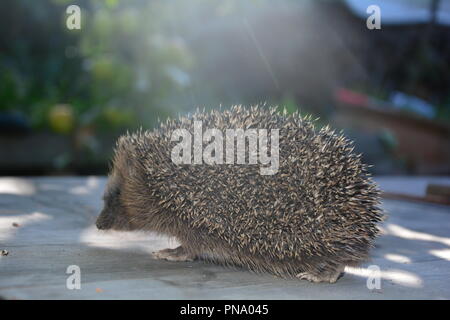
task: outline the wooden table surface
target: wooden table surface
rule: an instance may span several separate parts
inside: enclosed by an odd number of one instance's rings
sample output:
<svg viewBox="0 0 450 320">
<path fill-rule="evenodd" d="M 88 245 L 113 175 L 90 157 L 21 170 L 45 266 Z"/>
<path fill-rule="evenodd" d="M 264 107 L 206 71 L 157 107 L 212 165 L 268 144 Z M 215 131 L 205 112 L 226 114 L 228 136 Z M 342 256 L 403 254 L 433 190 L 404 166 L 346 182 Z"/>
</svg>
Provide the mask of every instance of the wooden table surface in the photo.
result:
<svg viewBox="0 0 450 320">
<path fill-rule="evenodd" d="M 0 297 L 8 299 L 246 299 L 450 299 L 450 206 L 392 200 L 385 200 L 383 206 L 390 216 L 382 227 L 384 233 L 378 240 L 372 254 L 373 260 L 359 268 L 347 268 L 344 276 L 335 284 L 315 284 L 305 281 L 280 279 L 270 275 L 260 275 L 241 270 L 227 268 L 198 261 L 187 263 L 160 261 L 152 259 L 151 252 L 168 246 L 177 246 L 175 241 L 149 233 L 139 232 L 111 232 L 97 231 L 93 224 L 101 208 L 101 197 L 106 179 L 102 177 L 68 177 L 12 178 L 0 178 L 0 250 L 8 250 L 8 255 L 0 256 Z M 435 178 L 377 177 L 381 187 L 387 190 L 422 193 L 428 181 L 450 184 L 450 178 Z M 71 264 L 80 267 L 81 289 L 68 290 L 66 283 L 69 276 L 66 272 Z M 370 266 L 378 266 L 381 275 L 380 288 L 369 289 L 367 285 L 368 276 L 374 275 Z"/>
</svg>

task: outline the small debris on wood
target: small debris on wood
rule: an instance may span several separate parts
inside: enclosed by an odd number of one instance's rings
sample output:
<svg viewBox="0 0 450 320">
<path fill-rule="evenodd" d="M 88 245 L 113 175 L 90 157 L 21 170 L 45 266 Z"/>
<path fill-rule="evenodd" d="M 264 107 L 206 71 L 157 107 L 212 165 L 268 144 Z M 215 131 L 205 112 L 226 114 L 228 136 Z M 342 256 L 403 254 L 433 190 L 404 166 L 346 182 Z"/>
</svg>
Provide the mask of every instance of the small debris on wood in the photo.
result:
<svg viewBox="0 0 450 320">
<path fill-rule="evenodd" d="M 20 227 L 20 224 L 19 224 L 15 222 L 13 222 L 12 225 L 14 227 Z"/>
<path fill-rule="evenodd" d="M 6 250 L 1 250 L 0 255 L 2 256 L 6 256 L 10 253 Z"/>
</svg>

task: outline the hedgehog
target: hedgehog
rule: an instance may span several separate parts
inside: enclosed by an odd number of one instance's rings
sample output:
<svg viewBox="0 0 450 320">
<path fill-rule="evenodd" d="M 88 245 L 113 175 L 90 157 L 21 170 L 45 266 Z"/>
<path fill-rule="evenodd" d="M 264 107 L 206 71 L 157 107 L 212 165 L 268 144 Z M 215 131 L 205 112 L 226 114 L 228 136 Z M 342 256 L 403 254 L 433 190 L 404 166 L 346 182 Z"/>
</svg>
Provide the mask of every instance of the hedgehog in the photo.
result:
<svg viewBox="0 0 450 320">
<path fill-rule="evenodd" d="M 192 261 L 198 259 L 227 266 L 232 266 L 283 277 L 333 283 L 343 274 L 345 266 L 357 266 L 369 260 L 369 252 L 379 232 L 378 223 L 384 220 L 384 213 L 380 207 L 380 190 L 370 176 L 367 165 L 362 163 L 360 154 L 355 154 L 353 142 L 328 127 L 316 128 L 315 121 L 296 112 L 291 114 L 280 113 L 276 107 L 255 106 L 249 107 L 236 106 L 229 109 L 205 111 L 168 120 L 152 131 L 141 129 L 134 133 L 121 136 L 117 141 L 111 169 L 104 194 L 104 207 L 95 224 L 99 230 L 147 230 L 175 238 L 181 246 L 153 252 L 153 258 L 174 261 Z M 278 151 L 278 162 L 271 174 L 262 174 L 262 164 L 251 160 L 265 152 L 251 144 L 252 134 L 244 135 L 240 145 L 237 141 L 239 135 L 226 135 L 227 141 L 211 135 L 198 139 L 195 134 L 205 134 L 207 129 L 214 129 L 214 134 L 227 132 L 231 129 L 240 129 L 244 132 L 267 133 L 267 137 L 258 133 L 256 146 L 265 145 L 274 154 Z M 183 143 L 192 149 L 209 154 L 209 161 L 197 161 L 195 152 L 183 149 L 179 154 L 186 162 L 174 161 L 174 151 L 181 143 L 174 138 L 174 131 L 189 134 Z M 232 147 L 236 138 L 236 154 L 227 154 L 231 149 L 224 147 L 227 142 Z M 207 148 L 214 139 L 216 148 Z M 236 161 L 239 151 L 245 155 Z M 194 127 L 197 123 L 201 124 L 200 131 Z M 278 133 L 278 137 L 273 133 L 268 140 L 270 131 Z"/>
</svg>

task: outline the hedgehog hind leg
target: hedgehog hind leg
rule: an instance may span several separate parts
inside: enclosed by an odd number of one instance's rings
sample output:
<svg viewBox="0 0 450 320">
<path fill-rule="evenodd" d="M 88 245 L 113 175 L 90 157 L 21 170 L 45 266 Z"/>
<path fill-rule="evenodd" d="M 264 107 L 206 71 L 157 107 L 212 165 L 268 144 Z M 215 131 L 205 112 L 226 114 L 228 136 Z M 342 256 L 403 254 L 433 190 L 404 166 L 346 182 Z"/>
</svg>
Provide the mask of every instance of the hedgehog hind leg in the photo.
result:
<svg viewBox="0 0 450 320">
<path fill-rule="evenodd" d="M 341 272 L 337 272 L 332 274 L 331 273 L 316 275 L 312 273 L 304 272 L 296 275 L 297 278 L 301 280 L 307 280 L 311 282 L 318 283 L 323 282 L 334 283 L 337 281 L 341 274 Z"/>
<path fill-rule="evenodd" d="M 303 272 L 296 275 L 296 279 L 297 278 L 301 280 L 307 280 L 311 282 L 319 283 L 320 282 L 335 283 L 342 275 L 344 271 L 345 266 L 343 265 L 341 266 L 335 270 L 331 271 L 326 271 L 319 273 L 307 272 Z"/>
<path fill-rule="evenodd" d="M 169 248 L 157 251 L 152 253 L 153 257 L 156 259 L 161 260 L 174 261 L 183 262 L 192 261 L 196 259 L 196 256 L 186 251 L 184 247 L 183 246 L 179 246 L 179 247 L 172 249 Z"/>
</svg>

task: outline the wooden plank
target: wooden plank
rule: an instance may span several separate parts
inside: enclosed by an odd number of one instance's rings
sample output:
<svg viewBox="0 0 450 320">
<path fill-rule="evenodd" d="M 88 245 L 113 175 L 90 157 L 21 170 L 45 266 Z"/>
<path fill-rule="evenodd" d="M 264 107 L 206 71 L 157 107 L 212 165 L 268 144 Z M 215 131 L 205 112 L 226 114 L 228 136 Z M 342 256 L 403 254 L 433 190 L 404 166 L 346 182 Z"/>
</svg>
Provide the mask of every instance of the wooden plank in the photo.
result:
<svg viewBox="0 0 450 320">
<path fill-rule="evenodd" d="M 187 263 L 160 261 L 152 259 L 150 252 L 169 246 L 177 246 L 176 242 L 166 237 L 144 232 L 101 232 L 95 229 L 94 221 L 102 205 L 101 197 L 106 180 L 102 177 L 63 177 L 51 178 L 44 177 L 30 179 L 0 178 L 0 250 L 8 250 L 8 256 L 0 256 L 0 297 L 8 299 L 263 299 L 450 299 L 450 217 L 447 207 L 401 201 L 385 200 L 382 205 L 390 217 L 383 226 L 383 234 L 377 241 L 372 254 L 372 260 L 359 269 L 347 268 L 346 273 L 336 284 L 314 284 L 304 281 L 282 279 L 265 274 L 253 274 L 245 270 L 228 268 L 198 261 Z M 81 290 L 69 290 L 66 286 L 68 275 L 66 271 L 69 265 L 79 265 L 81 272 Z M 377 265 L 381 271 L 381 290 L 368 290 L 369 266 Z M 411 184 L 411 180 L 400 179 L 396 182 L 401 188 Z"/>
</svg>

